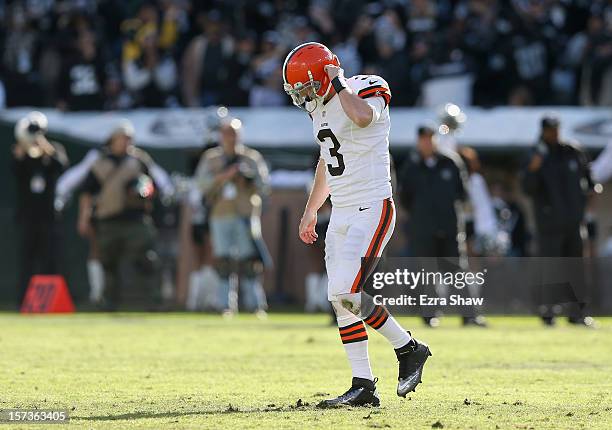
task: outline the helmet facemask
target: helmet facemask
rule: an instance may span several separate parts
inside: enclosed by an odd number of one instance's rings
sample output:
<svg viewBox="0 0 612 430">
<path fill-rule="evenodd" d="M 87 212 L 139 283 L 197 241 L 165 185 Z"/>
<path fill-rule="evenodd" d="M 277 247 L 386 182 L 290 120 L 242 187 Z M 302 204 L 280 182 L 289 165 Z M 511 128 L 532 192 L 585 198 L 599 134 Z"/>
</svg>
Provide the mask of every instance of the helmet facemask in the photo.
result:
<svg viewBox="0 0 612 430">
<path fill-rule="evenodd" d="M 298 82 L 292 86 L 290 83 L 285 82 L 283 86 L 285 91 L 291 98 L 294 105 L 309 112 L 314 112 L 320 100 L 322 102 L 329 91 L 329 85 L 323 96 L 317 94 L 321 88 L 321 82 L 313 79 L 312 73 L 308 70 L 309 79 L 306 83 Z"/>
</svg>

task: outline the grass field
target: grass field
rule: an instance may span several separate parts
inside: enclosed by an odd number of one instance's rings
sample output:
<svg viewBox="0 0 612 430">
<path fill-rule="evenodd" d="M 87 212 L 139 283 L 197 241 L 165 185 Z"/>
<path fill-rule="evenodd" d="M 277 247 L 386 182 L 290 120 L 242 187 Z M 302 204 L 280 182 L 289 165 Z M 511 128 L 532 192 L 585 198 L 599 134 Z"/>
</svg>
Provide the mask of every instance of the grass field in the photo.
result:
<svg viewBox="0 0 612 430">
<path fill-rule="evenodd" d="M 350 372 L 336 328 L 328 326 L 328 316 L 272 315 L 265 322 L 248 315 L 227 321 L 215 316 L 184 314 L 78 314 L 70 316 L 23 316 L 0 313 L 0 409 L 18 408 L 67 409 L 71 416 L 70 428 L 267 428 L 342 429 L 368 428 L 579 429 L 612 429 L 612 319 L 603 319 L 599 331 L 561 325 L 555 329 L 544 329 L 535 318 L 490 318 L 491 329 L 462 329 L 455 318 L 444 319 L 441 329 L 425 330 L 415 318 L 402 319 L 402 323 L 430 345 L 434 355 L 426 367 L 422 383 L 409 400 L 395 396 L 396 366 L 394 353 L 382 336 L 370 333 L 370 354 L 382 401 L 381 408 L 347 408 L 336 410 L 318 410 L 313 406 L 327 394 L 340 394 L 350 385 Z"/>
</svg>

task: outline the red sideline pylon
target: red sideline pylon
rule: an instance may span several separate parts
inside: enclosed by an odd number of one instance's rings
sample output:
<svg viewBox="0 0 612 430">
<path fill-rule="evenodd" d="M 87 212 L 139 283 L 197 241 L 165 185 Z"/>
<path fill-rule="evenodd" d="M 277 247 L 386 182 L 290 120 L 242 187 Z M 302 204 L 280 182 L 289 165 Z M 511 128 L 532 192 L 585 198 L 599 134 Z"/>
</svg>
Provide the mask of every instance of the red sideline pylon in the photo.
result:
<svg viewBox="0 0 612 430">
<path fill-rule="evenodd" d="M 21 308 L 21 313 L 71 313 L 76 311 L 65 281 L 63 277 L 59 275 L 34 275 L 31 279 L 24 299 Z"/>
</svg>

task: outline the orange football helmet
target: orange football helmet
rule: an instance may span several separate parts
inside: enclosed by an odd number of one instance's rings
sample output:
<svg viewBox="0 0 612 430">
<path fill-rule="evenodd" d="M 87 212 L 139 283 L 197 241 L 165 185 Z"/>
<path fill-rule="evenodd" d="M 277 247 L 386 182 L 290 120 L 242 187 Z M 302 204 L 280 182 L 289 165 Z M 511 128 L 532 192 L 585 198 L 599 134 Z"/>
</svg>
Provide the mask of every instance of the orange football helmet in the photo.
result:
<svg viewBox="0 0 612 430">
<path fill-rule="evenodd" d="M 322 102 L 329 92 L 332 86 L 330 79 L 324 69 L 325 65 L 332 64 L 338 66 L 340 65 L 338 58 L 325 45 L 314 42 L 309 42 L 300 45 L 293 49 L 287 56 L 283 65 L 283 70 L 284 90 L 291 97 L 294 104 L 301 108 L 306 108 L 306 102 Z"/>
</svg>

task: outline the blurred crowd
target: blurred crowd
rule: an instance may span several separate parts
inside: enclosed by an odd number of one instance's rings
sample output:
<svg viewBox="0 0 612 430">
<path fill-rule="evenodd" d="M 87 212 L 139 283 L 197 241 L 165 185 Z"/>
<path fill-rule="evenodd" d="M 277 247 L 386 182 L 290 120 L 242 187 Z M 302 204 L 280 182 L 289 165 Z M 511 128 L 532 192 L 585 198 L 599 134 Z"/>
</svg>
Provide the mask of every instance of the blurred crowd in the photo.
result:
<svg viewBox="0 0 612 430">
<path fill-rule="evenodd" d="M 216 0 L 202 1 L 180 0 L 0 0 L 0 47 L 0 106 L 51 106 L 66 110 L 107 110 L 140 107 L 205 106 L 220 104 L 231 106 L 279 106 L 290 102 L 282 92 L 282 61 L 287 52 L 300 43 L 316 40 L 325 43 L 339 56 L 347 76 L 358 73 L 384 75 L 394 92 L 394 106 L 426 105 L 434 82 L 449 82 L 464 89 L 463 103 L 487 106 L 504 104 L 517 105 L 612 105 L 612 0 L 394 0 L 378 1 L 356 0 Z"/>
</svg>

